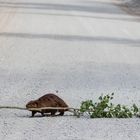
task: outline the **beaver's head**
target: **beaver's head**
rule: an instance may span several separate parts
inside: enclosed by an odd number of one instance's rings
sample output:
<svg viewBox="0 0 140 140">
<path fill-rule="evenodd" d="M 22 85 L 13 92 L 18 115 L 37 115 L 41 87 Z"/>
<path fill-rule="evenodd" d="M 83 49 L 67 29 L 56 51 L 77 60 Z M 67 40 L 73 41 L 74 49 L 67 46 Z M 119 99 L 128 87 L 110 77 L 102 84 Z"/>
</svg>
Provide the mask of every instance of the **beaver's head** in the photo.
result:
<svg viewBox="0 0 140 140">
<path fill-rule="evenodd" d="M 26 108 L 37 108 L 38 106 L 38 102 L 36 101 L 31 101 L 26 104 Z"/>
</svg>

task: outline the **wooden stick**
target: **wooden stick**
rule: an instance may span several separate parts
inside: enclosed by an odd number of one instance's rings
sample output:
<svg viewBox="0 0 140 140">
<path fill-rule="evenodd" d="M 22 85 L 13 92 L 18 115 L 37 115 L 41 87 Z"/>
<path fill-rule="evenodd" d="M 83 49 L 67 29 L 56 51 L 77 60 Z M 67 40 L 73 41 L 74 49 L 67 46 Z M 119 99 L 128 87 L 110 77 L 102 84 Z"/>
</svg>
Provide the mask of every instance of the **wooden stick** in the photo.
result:
<svg viewBox="0 0 140 140">
<path fill-rule="evenodd" d="M 78 111 L 80 110 L 76 108 L 64 107 L 48 107 L 34 108 L 28 108 L 13 106 L 0 106 L 0 109 L 15 109 L 24 110 L 35 111 L 39 111 L 47 109 L 54 110 L 62 110 L 60 109 L 65 110 L 69 110 L 67 111 L 72 110 Z"/>
<path fill-rule="evenodd" d="M 47 109 L 54 110 L 62 110 L 60 109 L 65 110 L 79 110 L 79 109 L 67 107 L 43 107 L 39 108 L 28 108 L 27 110 L 33 111 L 31 110 L 36 111 L 38 111 Z"/>
<path fill-rule="evenodd" d="M 48 109 L 51 110 L 66 110 L 74 114 L 74 116 L 75 116 L 79 117 L 80 115 L 80 109 L 67 107 L 49 107 L 35 108 L 27 108 L 23 107 L 11 106 L 0 106 L 0 109 L 14 109 L 23 110 L 34 111 L 38 111 L 42 112 L 40 111 Z"/>
<path fill-rule="evenodd" d="M 27 109 L 23 107 L 11 106 L 0 106 L 0 109 L 16 109 L 23 110 L 27 110 Z"/>
</svg>

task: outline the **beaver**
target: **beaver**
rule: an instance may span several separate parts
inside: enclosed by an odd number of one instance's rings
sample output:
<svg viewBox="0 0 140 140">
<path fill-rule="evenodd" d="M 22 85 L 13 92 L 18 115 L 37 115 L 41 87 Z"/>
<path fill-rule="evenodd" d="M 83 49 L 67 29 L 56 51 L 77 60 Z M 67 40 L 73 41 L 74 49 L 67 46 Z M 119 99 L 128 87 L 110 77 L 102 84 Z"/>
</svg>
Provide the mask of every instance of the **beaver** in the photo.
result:
<svg viewBox="0 0 140 140">
<path fill-rule="evenodd" d="M 54 94 L 52 93 L 48 93 L 50 94 L 47 94 L 43 96 L 36 100 L 31 101 L 26 104 L 26 108 L 28 109 L 31 108 L 35 108 L 50 107 L 68 107 L 68 106 L 61 98 Z M 55 114 L 57 111 L 60 112 L 59 115 L 63 116 L 65 111 L 69 111 L 66 109 L 58 109 L 60 110 L 56 109 L 57 110 L 51 109 L 44 109 L 40 111 L 35 110 L 33 111 L 32 112 L 32 117 L 38 112 L 42 114 L 43 117 L 44 115 L 44 113 L 51 113 L 51 116 L 55 116 Z"/>
</svg>

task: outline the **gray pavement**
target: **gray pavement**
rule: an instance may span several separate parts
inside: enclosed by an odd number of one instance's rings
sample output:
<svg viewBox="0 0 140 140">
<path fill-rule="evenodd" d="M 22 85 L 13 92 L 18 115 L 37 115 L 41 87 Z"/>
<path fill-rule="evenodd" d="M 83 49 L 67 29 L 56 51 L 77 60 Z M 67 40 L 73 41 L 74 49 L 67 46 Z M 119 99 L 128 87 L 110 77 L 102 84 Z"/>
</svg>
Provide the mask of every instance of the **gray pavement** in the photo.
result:
<svg viewBox="0 0 140 140">
<path fill-rule="evenodd" d="M 79 107 L 81 101 L 87 99 L 96 99 L 102 92 L 103 94 L 115 92 L 115 103 L 131 104 L 135 102 L 140 106 L 140 29 L 139 17 L 129 15 L 118 7 L 112 4 L 112 0 L 24 0 L 0 0 L 0 105 L 13 105 L 24 106 L 28 100 L 37 98 L 46 93 L 51 92 L 59 91 L 57 94 L 65 99 L 70 106 Z M 49 136 L 49 140 L 66 139 L 72 140 L 105 139 L 110 140 L 119 138 L 119 140 L 130 139 L 138 140 L 140 138 L 137 130 L 140 129 L 139 120 L 131 120 L 125 121 L 123 126 L 112 129 L 116 125 L 120 125 L 123 121 L 111 120 L 110 134 L 108 128 L 103 128 L 101 122 L 98 127 L 94 128 L 94 123 L 98 126 L 98 120 L 95 121 L 80 119 L 77 126 L 74 119 L 70 118 L 63 118 L 64 120 L 49 118 L 50 122 L 46 122 L 44 118 L 42 120 L 37 118 L 32 121 L 20 116 L 28 116 L 29 112 L 17 112 L 0 110 L 0 129 L 2 130 L 1 137 L 6 140 L 11 139 L 36 139 L 40 138 L 43 140 Z M 60 138 L 58 128 L 54 123 L 58 123 L 61 128 Z M 87 126 L 98 133 L 94 134 L 91 131 L 87 130 Z M 86 136 L 81 135 L 85 130 Z M 103 124 L 108 125 L 104 120 Z M 52 133 L 55 128 L 56 132 Z M 137 129 L 133 129 L 135 125 Z M 22 126 L 19 129 L 18 125 Z M 82 123 L 86 124 L 84 127 Z M 43 131 L 49 129 L 47 132 Z M 64 131 L 67 130 L 68 134 Z M 29 126 L 27 124 L 29 120 Z M 83 130 L 80 129 L 82 126 Z M 42 132 L 42 134 L 37 132 Z M 134 138 L 134 133 L 136 134 Z"/>
</svg>

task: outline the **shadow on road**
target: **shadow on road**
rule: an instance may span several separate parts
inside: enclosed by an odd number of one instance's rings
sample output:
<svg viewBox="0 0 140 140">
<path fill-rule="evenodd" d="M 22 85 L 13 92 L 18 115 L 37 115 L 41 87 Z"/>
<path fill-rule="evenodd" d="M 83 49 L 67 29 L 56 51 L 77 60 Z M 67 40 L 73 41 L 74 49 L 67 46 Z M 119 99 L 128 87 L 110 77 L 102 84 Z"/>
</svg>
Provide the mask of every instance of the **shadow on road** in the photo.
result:
<svg viewBox="0 0 140 140">
<path fill-rule="evenodd" d="M 139 22 L 140 18 L 136 17 L 138 18 L 134 17 L 136 18 L 126 17 L 122 16 L 124 17 L 111 17 L 107 16 L 109 17 L 105 16 L 107 17 L 101 16 L 89 15 L 79 14 L 75 13 L 77 14 L 72 14 L 66 13 L 68 14 L 59 13 L 55 13 L 55 14 L 47 12 L 25 12 L 21 11 L 23 12 L 17 11 L 16 14 L 22 14 L 29 15 L 27 14 L 34 15 L 38 15 L 51 16 L 66 17 L 79 17 L 87 19 L 92 19 L 105 20 L 116 21 L 131 22 Z M 5 13 L 9 13 L 9 12 L 2 12 Z M 13 12 L 10 12 L 10 14 L 11 13 Z"/>
<path fill-rule="evenodd" d="M 0 33 L 0 37 L 14 37 L 18 38 L 35 39 L 48 39 L 55 40 L 72 41 L 85 41 L 90 42 L 88 41 L 95 42 L 104 42 L 118 44 L 127 44 L 132 45 L 132 44 L 140 46 L 140 39 L 136 39 L 122 38 L 114 37 L 98 36 L 92 36 L 76 35 L 70 35 L 54 34 L 43 34 L 27 33 L 18 33 L 6 32 L 2 32 L 4 33 Z"/>
<path fill-rule="evenodd" d="M 29 9 L 46 10 L 52 10 L 69 11 L 77 11 L 82 12 L 99 13 L 116 14 L 121 14 L 123 13 L 117 10 L 114 10 L 114 7 L 108 6 L 108 3 L 103 2 L 99 2 L 95 1 L 93 4 L 89 4 L 85 5 L 83 4 L 78 5 L 66 4 L 58 4 L 42 3 L 25 3 L 19 2 L 21 3 L 9 2 L 0 2 L 0 7 L 7 8 L 18 8 Z"/>
</svg>

